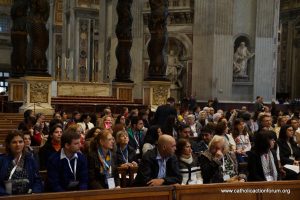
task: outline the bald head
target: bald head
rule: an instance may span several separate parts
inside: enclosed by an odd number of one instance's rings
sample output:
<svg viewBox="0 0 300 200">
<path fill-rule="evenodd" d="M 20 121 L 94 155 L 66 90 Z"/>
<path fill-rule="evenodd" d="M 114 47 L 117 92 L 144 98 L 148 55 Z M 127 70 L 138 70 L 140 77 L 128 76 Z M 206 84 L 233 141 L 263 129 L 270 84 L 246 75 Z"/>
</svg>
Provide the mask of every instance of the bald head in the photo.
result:
<svg viewBox="0 0 300 200">
<path fill-rule="evenodd" d="M 168 157 L 174 154 L 176 149 L 176 142 L 174 138 L 172 136 L 168 135 L 161 135 L 158 140 L 158 148 L 159 152 L 162 157 Z"/>
</svg>

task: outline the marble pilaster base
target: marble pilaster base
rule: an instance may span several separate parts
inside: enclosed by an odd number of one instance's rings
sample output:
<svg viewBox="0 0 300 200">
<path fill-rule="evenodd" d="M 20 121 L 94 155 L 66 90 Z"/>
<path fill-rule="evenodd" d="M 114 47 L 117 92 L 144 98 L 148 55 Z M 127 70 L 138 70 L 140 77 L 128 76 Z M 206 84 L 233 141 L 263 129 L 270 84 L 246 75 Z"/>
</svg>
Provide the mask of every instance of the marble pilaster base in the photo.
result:
<svg viewBox="0 0 300 200">
<path fill-rule="evenodd" d="M 11 101 L 16 102 L 20 102 L 24 101 L 24 80 L 21 78 L 9 78 L 8 81 L 8 100 Z"/>
<path fill-rule="evenodd" d="M 122 100 L 133 101 L 133 93 L 134 83 L 128 83 L 116 82 L 112 82 L 112 96 L 116 97 L 118 99 Z"/>
<path fill-rule="evenodd" d="M 51 85 L 52 77 L 44 77 L 28 76 L 24 76 L 26 77 L 22 78 L 24 83 L 24 104 L 19 108 L 19 112 L 23 112 L 29 109 L 31 109 L 36 113 L 41 112 L 45 114 L 53 114 L 54 110 L 51 105 Z"/>
<path fill-rule="evenodd" d="M 162 81 L 144 81 L 143 86 L 143 104 L 145 105 L 149 105 L 151 106 L 151 110 L 156 110 L 156 109 L 158 106 L 166 103 L 168 97 L 170 97 L 170 87 L 171 83 L 170 82 Z"/>
</svg>

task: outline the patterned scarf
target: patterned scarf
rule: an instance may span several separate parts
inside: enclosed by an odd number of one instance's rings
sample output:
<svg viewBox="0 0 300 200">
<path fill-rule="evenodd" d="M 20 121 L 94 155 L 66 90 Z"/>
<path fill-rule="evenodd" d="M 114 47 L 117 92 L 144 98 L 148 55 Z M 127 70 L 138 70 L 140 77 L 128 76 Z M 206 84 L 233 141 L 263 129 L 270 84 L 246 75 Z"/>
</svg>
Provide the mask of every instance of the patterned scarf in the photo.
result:
<svg viewBox="0 0 300 200">
<path fill-rule="evenodd" d="M 101 174 L 105 174 L 106 177 L 110 177 L 111 175 L 111 153 L 109 150 L 105 157 L 100 147 L 98 150 L 98 158 L 100 162 L 100 172 Z"/>
<path fill-rule="evenodd" d="M 277 180 L 277 175 L 278 175 L 274 160 L 273 154 L 272 154 L 270 150 L 267 154 L 265 154 L 261 155 L 261 159 L 263 170 L 265 177 L 268 176 L 272 176 L 275 181 Z"/>
</svg>

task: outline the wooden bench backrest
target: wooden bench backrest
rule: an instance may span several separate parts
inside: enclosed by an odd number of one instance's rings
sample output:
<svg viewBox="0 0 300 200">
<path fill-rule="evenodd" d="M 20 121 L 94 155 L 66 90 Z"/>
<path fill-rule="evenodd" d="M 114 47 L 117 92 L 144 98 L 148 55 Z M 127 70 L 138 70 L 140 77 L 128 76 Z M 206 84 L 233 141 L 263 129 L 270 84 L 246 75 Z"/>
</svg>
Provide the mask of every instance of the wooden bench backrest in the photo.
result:
<svg viewBox="0 0 300 200">
<path fill-rule="evenodd" d="M 109 200 L 113 199 L 124 200 L 132 199 L 137 200 L 172 200 L 173 186 L 163 186 L 161 187 L 149 187 L 133 188 L 111 189 L 98 190 L 78 191 L 69 192 L 51 193 L 47 193 L 27 195 L 22 195 L 10 196 L 0 197 L 0 199 L 13 200 L 39 200 L 44 199 L 51 200 L 49 199 L 56 200 Z"/>
<path fill-rule="evenodd" d="M 252 199 L 265 200 L 279 200 L 283 199 L 294 200 L 300 200 L 300 181 L 278 181 L 276 182 L 253 182 L 237 183 L 211 184 L 195 185 L 177 186 L 175 188 L 177 200 L 199 200 L 199 198 L 207 200 L 223 199 L 234 200 L 248 200 Z M 275 193 L 271 190 L 282 190 L 286 189 L 290 190 L 290 194 L 284 193 Z M 253 191 L 253 189 L 265 189 L 265 193 L 251 193 L 249 190 Z M 230 191 L 227 190 L 232 190 L 232 192 Z M 226 191 L 225 193 L 224 188 Z"/>
</svg>

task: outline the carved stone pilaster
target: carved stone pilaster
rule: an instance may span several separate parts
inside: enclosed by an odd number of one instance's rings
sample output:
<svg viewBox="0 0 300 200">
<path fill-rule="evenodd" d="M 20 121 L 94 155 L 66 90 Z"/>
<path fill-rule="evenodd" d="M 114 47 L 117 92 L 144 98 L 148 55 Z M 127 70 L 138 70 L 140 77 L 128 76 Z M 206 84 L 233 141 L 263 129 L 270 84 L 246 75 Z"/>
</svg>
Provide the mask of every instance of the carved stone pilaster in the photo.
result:
<svg viewBox="0 0 300 200">
<path fill-rule="evenodd" d="M 24 76 L 26 77 L 22 78 L 24 85 L 24 104 L 19 108 L 19 112 L 23 112 L 29 109 L 35 110 L 35 114 L 37 112 L 41 112 L 47 114 L 51 114 L 55 111 L 54 110 L 51 105 L 51 84 L 52 78 L 50 77 Z"/>
<path fill-rule="evenodd" d="M 170 82 L 162 81 L 145 81 L 143 85 L 143 104 L 145 105 L 149 105 L 155 110 L 158 106 L 166 103 L 167 99 L 170 95 L 170 87 L 171 83 Z"/>
<path fill-rule="evenodd" d="M 118 62 L 116 70 L 116 76 L 114 81 L 119 82 L 133 82 L 130 80 L 130 76 L 131 64 L 132 64 L 130 54 L 130 50 L 132 46 L 132 22 L 133 20 L 131 12 L 131 7 L 133 0 L 119 0 L 117 5 L 118 23 L 116 29 L 116 35 L 118 39 L 118 44 L 116 48 L 116 57 Z"/>
<path fill-rule="evenodd" d="M 150 60 L 150 62 L 147 80 L 167 81 L 165 74 L 166 72 L 166 46 L 168 38 L 166 23 L 167 25 L 168 7 L 168 0 L 149 0 L 151 11 L 148 26 L 151 35 L 151 39 L 147 48 Z"/>
</svg>

